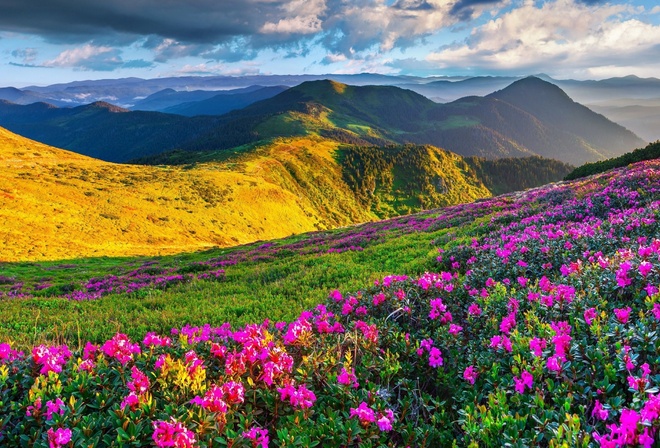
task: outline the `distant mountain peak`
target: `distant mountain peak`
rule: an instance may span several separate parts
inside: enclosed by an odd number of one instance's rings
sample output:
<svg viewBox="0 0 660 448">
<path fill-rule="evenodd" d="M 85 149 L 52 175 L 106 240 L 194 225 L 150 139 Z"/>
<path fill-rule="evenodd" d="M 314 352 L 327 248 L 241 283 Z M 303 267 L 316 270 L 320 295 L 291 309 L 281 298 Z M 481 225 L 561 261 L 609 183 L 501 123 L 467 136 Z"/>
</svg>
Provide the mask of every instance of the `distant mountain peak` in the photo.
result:
<svg viewBox="0 0 660 448">
<path fill-rule="evenodd" d="M 104 101 L 96 101 L 84 107 L 92 109 L 105 109 L 113 113 L 123 113 L 130 112 L 130 110 L 120 107 Z"/>
<path fill-rule="evenodd" d="M 503 89 L 493 93 L 487 96 L 499 99 L 510 100 L 514 97 L 523 99 L 532 100 L 532 97 L 539 100 L 548 101 L 550 98 L 553 101 L 568 101 L 572 103 L 573 101 L 559 86 L 535 76 L 529 76 L 516 81 Z"/>
<path fill-rule="evenodd" d="M 304 92 L 309 93 L 316 93 L 323 92 L 332 93 L 343 94 L 349 86 L 345 84 L 333 80 L 327 79 L 322 80 L 306 81 L 295 87 L 293 89 Z"/>
</svg>

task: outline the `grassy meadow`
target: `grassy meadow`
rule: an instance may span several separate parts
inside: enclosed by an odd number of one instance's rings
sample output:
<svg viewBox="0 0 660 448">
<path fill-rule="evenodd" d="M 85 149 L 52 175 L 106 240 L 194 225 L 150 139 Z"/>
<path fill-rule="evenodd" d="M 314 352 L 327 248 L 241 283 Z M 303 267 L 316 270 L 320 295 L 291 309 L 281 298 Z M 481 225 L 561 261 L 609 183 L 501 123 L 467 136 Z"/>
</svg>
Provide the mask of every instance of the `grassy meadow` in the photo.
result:
<svg viewBox="0 0 660 448">
<path fill-rule="evenodd" d="M 588 178 L 387 220 L 231 248 L 154 258 L 106 258 L 3 264 L 1 282 L 0 393 L 0 443 L 27 447 L 120 446 L 233 447 L 483 447 L 581 447 L 654 446 L 660 424 L 660 341 L 657 336 L 660 325 L 660 162 L 647 161 Z"/>
<path fill-rule="evenodd" d="M 437 252 L 435 241 L 456 244 L 480 232 L 477 224 L 455 227 L 450 223 L 412 230 L 427 219 L 442 221 L 443 214 L 438 212 L 412 217 L 401 217 L 385 222 L 295 236 L 280 240 L 238 247 L 160 257 L 112 258 L 107 257 L 45 262 L 3 263 L 1 271 L 4 279 L 0 291 L 12 296 L 1 299 L 0 338 L 23 347 L 49 342 L 67 343 L 74 347 L 88 340 L 99 342 L 120 331 L 137 338 L 147 331 L 167 332 L 176 325 L 231 322 L 240 325 L 263 320 L 291 320 L 301 312 L 325 300 L 330 290 L 339 287 L 346 290 L 357 289 L 384 276 L 402 272 L 417 274 L 433 269 Z M 113 276 L 126 276 L 137 271 L 146 271 L 159 275 L 186 272 L 205 272 L 219 266 L 226 271 L 222 279 L 175 282 L 165 287 L 151 285 L 129 293 L 107 295 L 101 300 L 68 300 L 61 298 L 82 287 L 91 279 Z M 13 298 L 23 294 L 30 298 Z"/>
</svg>

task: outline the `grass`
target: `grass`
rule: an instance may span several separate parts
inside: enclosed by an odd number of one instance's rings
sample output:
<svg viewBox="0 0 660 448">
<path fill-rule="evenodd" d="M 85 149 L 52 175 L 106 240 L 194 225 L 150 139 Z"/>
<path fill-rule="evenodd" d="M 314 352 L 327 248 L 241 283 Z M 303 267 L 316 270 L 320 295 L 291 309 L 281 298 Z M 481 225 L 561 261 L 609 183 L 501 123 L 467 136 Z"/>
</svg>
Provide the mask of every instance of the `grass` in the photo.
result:
<svg viewBox="0 0 660 448">
<path fill-rule="evenodd" d="M 386 275 L 403 273 L 420 274 L 433 268 L 436 250 L 431 241 L 460 242 L 454 237 L 455 229 L 445 227 L 409 232 L 410 228 L 423 220 L 419 218 L 403 217 L 388 222 L 295 236 L 273 242 L 273 246 L 264 252 L 261 242 L 241 247 L 153 258 L 92 258 L 58 262 L 30 263 L 5 263 L 0 266 L 2 275 L 23 283 L 23 291 L 32 291 L 36 285 L 46 282 L 53 285 L 51 291 L 70 285 L 78 289 L 90 279 L 110 275 L 123 275 L 142 266 L 155 270 L 175 270 L 211 260 L 240 260 L 236 264 L 225 266 L 226 276 L 223 281 L 195 281 L 174 286 L 165 290 L 146 289 L 130 294 L 112 294 L 95 301 L 75 301 L 54 297 L 12 298 L 0 299 L 0 340 L 8 340 L 18 347 L 27 347 L 40 343 L 66 343 L 73 347 L 87 340 L 100 342 L 120 331 L 139 338 L 147 331 L 167 332 L 175 326 L 230 322 L 235 326 L 263 320 L 293 320 L 300 312 L 325 300 L 332 289 L 355 290 Z M 346 238 L 360 238 L 366 228 L 393 224 L 392 228 L 376 232 L 379 238 L 369 241 L 363 237 L 363 247 L 338 253 L 328 253 L 328 248 L 341 246 Z M 463 239 L 479 231 L 478 223 L 460 231 Z M 425 219 L 431 219 L 436 215 L 428 214 Z M 0 286 L 7 290 L 10 285 Z"/>
<path fill-rule="evenodd" d="M 471 127 L 476 126 L 480 124 L 479 120 L 470 117 L 464 116 L 452 116 L 438 123 L 441 130 L 448 130 L 460 128 L 465 127 Z"/>
</svg>

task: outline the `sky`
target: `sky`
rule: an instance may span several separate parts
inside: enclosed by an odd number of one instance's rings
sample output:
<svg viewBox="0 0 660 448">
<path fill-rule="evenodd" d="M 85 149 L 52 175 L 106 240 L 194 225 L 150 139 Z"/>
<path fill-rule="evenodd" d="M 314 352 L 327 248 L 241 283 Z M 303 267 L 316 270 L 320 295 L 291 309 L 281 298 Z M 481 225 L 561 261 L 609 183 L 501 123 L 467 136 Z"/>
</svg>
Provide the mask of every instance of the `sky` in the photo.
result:
<svg viewBox="0 0 660 448">
<path fill-rule="evenodd" d="M 79 80 L 132 77 L 151 78 L 192 75 L 232 75 L 373 73 L 424 76 L 524 75 L 542 73 L 561 79 L 597 79 L 630 75 L 660 77 L 660 3 L 656 0 L 233 0 L 0 0 L 0 86 L 44 85 Z"/>
</svg>

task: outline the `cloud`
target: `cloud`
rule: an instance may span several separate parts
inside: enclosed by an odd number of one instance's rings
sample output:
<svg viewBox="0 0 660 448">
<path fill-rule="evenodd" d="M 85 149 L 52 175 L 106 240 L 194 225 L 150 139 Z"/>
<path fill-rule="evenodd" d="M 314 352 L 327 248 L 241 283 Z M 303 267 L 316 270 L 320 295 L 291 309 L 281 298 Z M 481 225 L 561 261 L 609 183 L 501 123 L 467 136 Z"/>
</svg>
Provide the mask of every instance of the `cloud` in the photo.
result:
<svg viewBox="0 0 660 448">
<path fill-rule="evenodd" d="M 264 23 L 260 29 L 260 33 L 269 34 L 304 35 L 315 34 L 322 31 L 322 15 L 327 11 L 325 0 L 294 0 L 280 5 L 282 16 L 277 22 L 271 21 Z"/>
<path fill-rule="evenodd" d="M 466 42 L 445 47 L 427 56 L 427 60 L 436 64 L 437 68 L 452 69 L 460 67 L 479 70 L 517 74 L 548 70 L 560 71 L 568 69 L 586 72 L 597 67 L 614 65 L 629 66 L 641 65 L 660 58 L 660 27 L 645 23 L 633 17 L 636 10 L 629 6 L 606 3 L 596 6 L 570 0 L 554 0 L 545 2 L 539 8 L 533 0 L 525 0 L 522 6 L 498 17 L 473 30 Z"/>
<path fill-rule="evenodd" d="M 1 0 L 0 30 L 40 36 L 50 43 L 86 46 L 123 48 L 137 44 L 153 52 L 154 61 L 163 62 L 177 58 L 202 56 L 218 61 L 252 60 L 260 51 L 267 49 L 282 50 L 291 55 L 307 54 L 312 46 L 321 46 L 331 54 L 342 54 L 348 58 L 363 58 L 362 52 L 378 51 L 387 52 L 396 47 L 410 47 L 443 28 L 477 16 L 486 8 L 505 3 L 509 0 L 230 0 L 84 0 Z M 462 10 L 460 16 L 451 12 L 455 8 Z"/>
<path fill-rule="evenodd" d="M 79 47 L 63 51 L 58 56 L 53 59 L 43 62 L 41 66 L 50 68 L 63 67 L 72 68 L 85 71 L 111 71 L 122 68 L 145 68 L 153 65 L 152 63 L 142 60 L 138 60 L 124 61 L 121 56 L 121 50 L 105 46 L 96 46 L 89 44 Z"/>
<path fill-rule="evenodd" d="M 219 63 L 202 63 L 193 65 L 188 64 L 173 72 L 165 74 L 168 76 L 196 76 L 217 75 L 221 74 L 225 76 L 246 76 L 262 74 L 259 67 L 255 64 L 250 63 L 244 64 L 240 67 L 231 67 L 225 64 Z"/>
<path fill-rule="evenodd" d="M 349 58 L 361 57 L 358 53 L 371 50 L 376 46 L 380 52 L 387 52 L 396 47 L 407 48 L 433 33 L 456 22 L 455 18 L 450 14 L 451 4 L 444 0 L 413 1 L 409 0 L 397 1 L 392 6 L 378 0 L 357 0 L 343 4 L 343 10 L 326 18 L 325 25 L 327 32 L 322 41 L 323 45 L 332 52 L 343 54 Z"/>
<path fill-rule="evenodd" d="M 340 63 L 346 61 L 347 57 L 343 54 L 328 54 L 322 59 L 320 63 L 323 65 L 328 65 L 336 63 Z"/>
<path fill-rule="evenodd" d="M 463 20 L 468 20 L 474 16 L 475 16 L 478 9 L 477 8 L 483 5 L 489 5 L 499 3 L 503 0 L 459 0 L 455 2 L 450 11 L 451 14 L 459 17 Z"/>
<path fill-rule="evenodd" d="M 22 60 L 22 64 L 27 65 L 33 64 L 36 60 L 38 53 L 37 49 L 33 48 L 25 48 L 23 49 L 19 49 L 11 51 L 11 55 L 14 57 Z"/>
</svg>

